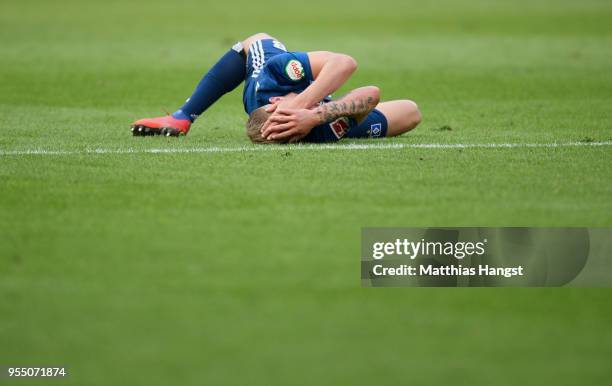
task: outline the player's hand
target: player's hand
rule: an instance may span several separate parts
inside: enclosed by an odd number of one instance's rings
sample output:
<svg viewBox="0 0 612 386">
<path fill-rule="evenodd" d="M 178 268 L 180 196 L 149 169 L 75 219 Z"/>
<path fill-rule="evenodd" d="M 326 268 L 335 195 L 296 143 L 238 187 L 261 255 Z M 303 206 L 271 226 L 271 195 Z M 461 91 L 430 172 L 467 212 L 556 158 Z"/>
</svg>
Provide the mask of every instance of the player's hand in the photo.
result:
<svg viewBox="0 0 612 386">
<path fill-rule="evenodd" d="M 313 110 L 305 109 L 292 109 L 277 107 L 273 115 L 268 120 L 262 129 L 262 136 L 268 140 L 294 142 L 298 141 L 307 135 L 318 122 L 318 118 L 316 114 Z"/>
<path fill-rule="evenodd" d="M 269 100 L 270 104 L 265 108 L 265 111 L 269 113 L 274 113 L 284 99 L 283 97 L 273 97 L 269 98 Z"/>
<path fill-rule="evenodd" d="M 290 102 L 285 100 L 283 97 L 272 97 L 269 101 L 270 103 L 265 109 L 266 112 L 272 114 L 267 120 L 262 127 L 260 131 L 262 133 L 269 128 L 272 123 L 271 118 L 277 116 L 277 109 L 282 108 L 295 108 L 295 106 L 292 106 Z"/>
<path fill-rule="evenodd" d="M 296 110 L 306 108 L 308 107 L 301 105 L 298 99 L 293 97 L 289 98 L 281 96 L 276 96 L 269 98 L 269 104 L 265 107 L 265 111 L 271 115 L 261 128 L 260 132 L 264 132 L 272 125 L 273 121 L 273 117 L 277 117 L 281 114 L 277 114 L 277 110 L 282 109 L 289 109 Z M 314 108 L 319 105 L 318 103 L 316 104 L 309 108 Z"/>
<path fill-rule="evenodd" d="M 274 113 L 278 107 L 278 104 L 269 104 L 265 109 L 266 112 L 269 113 Z"/>
</svg>

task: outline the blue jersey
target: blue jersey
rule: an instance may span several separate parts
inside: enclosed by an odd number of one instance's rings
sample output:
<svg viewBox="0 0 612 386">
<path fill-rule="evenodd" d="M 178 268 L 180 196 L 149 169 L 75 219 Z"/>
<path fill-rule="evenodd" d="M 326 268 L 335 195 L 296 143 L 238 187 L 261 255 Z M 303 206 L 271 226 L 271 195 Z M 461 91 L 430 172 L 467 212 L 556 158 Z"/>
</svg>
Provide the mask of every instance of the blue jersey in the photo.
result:
<svg viewBox="0 0 612 386">
<path fill-rule="evenodd" d="M 303 92 L 314 80 L 308 54 L 303 52 L 287 52 L 283 44 L 273 39 L 263 39 L 254 42 L 249 49 L 247 60 L 247 72 L 243 97 L 245 111 L 249 114 L 258 108 L 268 104 L 271 97 Z M 332 122 L 314 127 L 311 131 L 302 141 L 319 143 L 337 141 L 343 138 L 374 138 L 385 137 L 387 130 L 387 119 L 379 110 L 373 110 L 363 122 L 357 123 L 354 119 L 344 117 Z"/>
<path fill-rule="evenodd" d="M 265 39 L 254 42 L 250 49 L 247 62 L 247 73 L 243 97 L 244 107 L 247 114 L 269 103 L 270 98 L 276 96 L 282 96 L 292 93 L 301 93 L 311 84 L 314 79 L 307 53 L 301 52 L 287 52 L 280 42 L 270 39 Z"/>
</svg>

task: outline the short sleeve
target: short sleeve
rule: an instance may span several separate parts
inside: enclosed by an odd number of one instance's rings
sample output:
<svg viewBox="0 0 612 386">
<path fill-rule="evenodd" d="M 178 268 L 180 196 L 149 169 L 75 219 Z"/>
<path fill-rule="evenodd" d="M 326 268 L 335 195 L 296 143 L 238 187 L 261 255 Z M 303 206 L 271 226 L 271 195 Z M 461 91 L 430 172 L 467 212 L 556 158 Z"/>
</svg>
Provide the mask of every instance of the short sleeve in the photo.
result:
<svg viewBox="0 0 612 386">
<path fill-rule="evenodd" d="M 307 53 L 303 52 L 289 52 L 273 57 L 268 65 L 269 69 L 277 80 L 285 84 L 298 84 L 302 82 L 306 82 L 310 83 L 313 79 L 309 58 Z"/>
</svg>

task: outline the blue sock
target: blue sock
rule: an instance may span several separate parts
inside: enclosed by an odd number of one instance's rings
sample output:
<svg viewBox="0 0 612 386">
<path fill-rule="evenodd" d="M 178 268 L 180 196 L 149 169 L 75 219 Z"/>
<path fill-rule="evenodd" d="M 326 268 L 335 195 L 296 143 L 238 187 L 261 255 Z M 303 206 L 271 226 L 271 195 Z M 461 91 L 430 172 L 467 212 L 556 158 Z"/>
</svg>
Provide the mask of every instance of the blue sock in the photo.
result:
<svg viewBox="0 0 612 386">
<path fill-rule="evenodd" d="M 236 45 L 223 56 L 207 73 L 198 84 L 192 95 L 181 108 L 171 115 L 177 119 L 188 119 L 193 121 L 222 96 L 238 87 L 244 81 L 246 74 L 246 60 L 242 52 L 242 46 Z"/>
</svg>

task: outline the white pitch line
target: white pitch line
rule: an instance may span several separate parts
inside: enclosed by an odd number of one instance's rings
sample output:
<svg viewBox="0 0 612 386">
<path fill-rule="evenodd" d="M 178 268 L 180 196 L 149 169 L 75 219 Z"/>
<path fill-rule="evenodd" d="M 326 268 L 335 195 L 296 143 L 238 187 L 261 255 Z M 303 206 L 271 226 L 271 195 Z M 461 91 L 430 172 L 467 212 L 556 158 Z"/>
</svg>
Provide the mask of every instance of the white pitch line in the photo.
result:
<svg viewBox="0 0 612 386">
<path fill-rule="evenodd" d="M 188 148 L 160 148 L 138 149 L 131 148 L 123 149 L 106 149 L 102 148 L 78 150 L 59 150 L 37 149 L 15 150 L 0 150 L 0 156 L 41 155 L 45 156 L 103 154 L 168 154 L 191 153 L 218 153 L 241 152 L 272 151 L 305 150 L 376 150 L 399 149 L 469 149 L 473 148 L 496 149 L 519 148 L 549 148 L 572 147 L 589 147 L 612 146 L 612 140 L 602 142 L 578 142 L 556 143 L 506 143 L 472 144 L 404 144 L 400 143 L 390 144 L 344 144 L 302 145 L 268 146 L 263 145 L 236 147 L 210 147 Z"/>
</svg>

